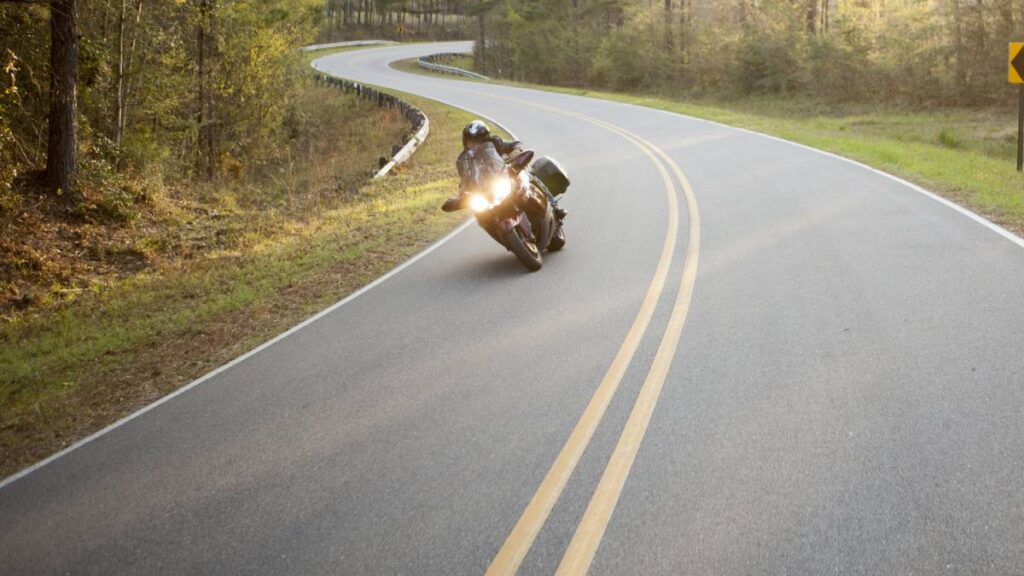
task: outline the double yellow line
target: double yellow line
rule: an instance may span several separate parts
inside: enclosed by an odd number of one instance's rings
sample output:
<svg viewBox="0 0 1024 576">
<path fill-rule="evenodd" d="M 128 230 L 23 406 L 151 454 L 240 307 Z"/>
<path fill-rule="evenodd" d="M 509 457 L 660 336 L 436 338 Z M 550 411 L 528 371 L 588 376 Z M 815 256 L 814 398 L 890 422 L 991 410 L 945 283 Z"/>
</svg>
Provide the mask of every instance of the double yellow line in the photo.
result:
<svg viewBox="0 0 1024 576">
<path fill-rule="evenodd" d="M 476 90 L 455 88 L 456 90 L 495 99 L 501 99 L 579 119 L 619 135 L 642 151 L 652 162 L 662 179 L 668 203 L 668 229 L 655 273 L 638 313 L 615 357 L 561 451 L 487 570 L 486 575 L 514 575 L 518 569 L 563 491 L 606 411 L 650 323 L 656 306 L 663 292 L 675 249 L 679 219 L 678 196 L 671 175 L 675 176 L 686 202 L 689 232 L 685 262 L 675 302 L 656 354 L 628 419 L 593 495 L 556 572 L 560 575 L 585 574 L 590 566 L 621 493 L 647 429 L 677 348 L 691 303 L 698 265 L 700 244 L 700 216 L 692 187 L 681 169 L 663 150 L 634 133 L 604 121 L 575 112 L 506 96 Z"/>
<path fill-rule="evenodd" d="M 625 426 L 594 493 L 557 570 L 558 575 L 585 574 L 589 568 L 618 500 L 648 426 L 676 351 L 691 303 L 698 265 L 700 241 L 700 217 L 694 193 L 684 173 L 670 157 L 655 145 L 635 134 L 612 124 L 579 113 L 509 97 L 467 90 L 491 98 L 499 98 L 577 118 L 615 133 L 633 144 L 651 160 L 661 177 L 668 200 L 668 230 L 655 273 L 637 316 L 605 375 L 552 466 L 486 572 L 490 576 L 515 574 L 558 500 L 608 407 L 647 329 L 664 288 L 676 245 L 678 222 L 678 197 L 668 170 L 672 172 L 683 191 L 687 207 L 689 235 L 683 272 L 673 309 L 655 357 Z"/>
</svg>

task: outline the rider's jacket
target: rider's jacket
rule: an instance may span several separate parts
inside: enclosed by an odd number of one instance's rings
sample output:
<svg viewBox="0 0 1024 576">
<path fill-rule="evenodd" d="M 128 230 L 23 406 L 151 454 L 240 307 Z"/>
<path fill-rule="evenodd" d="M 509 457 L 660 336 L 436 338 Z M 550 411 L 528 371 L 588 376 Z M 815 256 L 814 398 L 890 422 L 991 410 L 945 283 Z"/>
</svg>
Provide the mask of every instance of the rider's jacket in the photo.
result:
<svg viewBox="0 0 1024 576">
<path fill-rule="evenodd" d="M 491 135 L 488 139 L 495 147 L 496 151 L 503 157 L 515 156 L 524 149 L 522 142 L 515 140 L 506 142 L 503 139 L 496 135 Z"/>
</svg>

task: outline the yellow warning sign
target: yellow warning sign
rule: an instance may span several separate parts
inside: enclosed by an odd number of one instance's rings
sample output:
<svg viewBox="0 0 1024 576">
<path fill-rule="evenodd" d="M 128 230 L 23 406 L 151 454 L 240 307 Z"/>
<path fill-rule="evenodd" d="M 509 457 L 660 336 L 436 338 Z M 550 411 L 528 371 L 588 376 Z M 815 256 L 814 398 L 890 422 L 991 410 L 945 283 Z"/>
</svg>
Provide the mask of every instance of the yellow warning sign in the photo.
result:
<svg viewBox="0 0 1024 576">
<path fill-rule="evenodd" d="M 1024 42 L 1014 42 L 1009 44 L 1009 71 L 1008 75 L 1010 83 L 1017 84 L 1024 84 Z"/>
</svg>

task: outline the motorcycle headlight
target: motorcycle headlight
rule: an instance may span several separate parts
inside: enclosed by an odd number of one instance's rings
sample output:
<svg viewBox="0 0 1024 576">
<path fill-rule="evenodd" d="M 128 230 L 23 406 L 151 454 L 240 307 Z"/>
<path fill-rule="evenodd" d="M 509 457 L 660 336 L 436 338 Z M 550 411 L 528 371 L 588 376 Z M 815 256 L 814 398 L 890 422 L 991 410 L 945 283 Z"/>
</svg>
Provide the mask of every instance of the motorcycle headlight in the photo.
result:
<svg viewBox="0 0 1024 576">
<path fill-rule="evenodd" d="M 469 200 L 469 205 L 472 211 L 479 213 L 487 210 L 490 208 L 490 204 L 484 195 L 478 193 L 472 195 Z"/>
<path fill-rule="evenodd" d="M 511 179 L 507 177 L 502 177 L 495 180 L 492 186 L 492 194 L 496 205 L 501 202 L 512 192 L 513 183 Z"/>
</svg>

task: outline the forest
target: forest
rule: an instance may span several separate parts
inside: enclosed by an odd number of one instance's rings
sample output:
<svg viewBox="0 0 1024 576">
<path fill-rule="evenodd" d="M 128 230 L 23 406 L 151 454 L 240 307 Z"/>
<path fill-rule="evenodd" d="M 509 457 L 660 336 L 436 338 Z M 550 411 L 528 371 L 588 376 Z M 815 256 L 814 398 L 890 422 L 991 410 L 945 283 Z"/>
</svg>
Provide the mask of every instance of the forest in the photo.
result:
<svg viewBox="0 0 1024 576">
<path fill-rule="evenodd" d="M 159 263 L 199 257 L 213 250 L 234 246 L 243 235 L 259 236 L 251 228 L 280 214 L 302 215 L 300 208 L 316 203 L 295 192 L 297 180 L 311 182 L 311 194 L 319 198 L 324 187 L 345 188 L 363 178 L 402 126 L 374 112 L 378 133 L 366 135 L 373 125 L 351 120 L 367 113 L 355 101 L 313 87 L 307 59 L 298 48 L 325 36 L 325 10 L 320 0 L 217 1 L 79 0 L 28 2 L 0 0 L 0 265 L 0 314 L 69 298 L 85 287 L 152 268 Z M 346 134 L 352 139 L 362 138 L 380 148 L 343 154 Z M 358 159 L 364 166 L 348 166 Z"/>
<path fill-rule="evenodd" d="M 385 38 L 400 41 L 423 39 L 442 40 L 465 39 L 475 28 L 473 17 L 486 12 L 488 5 L 470 0 L 326 0 L 323 38 L 327 40 L 344 40 L 358 38 Z"/>
<path fill-rule="evenodd" d="M 143 0 L 56 0 L 50 3 L 0 2 L 0 42 L 5 75 L 0 96 L 0 171 L 0 186 L 7 188 L 20 177 L 47 164 L 47 119 L 52 112 L 54 94 L 66 93 L 74 102 L 62 105 L 75 120 L 70 126 L 78 143 L 62 151 L 84 165 L 83 176 L 96 176 L 138 168 L 175 175 L 212 177 L 218 166 L 232 168 L 241 157 L 256 170 L 281 149 L 273 141 L 289 129 L 294 97 L 302 87 L 297 46 L 314 39 L 323 16 L 319 1 L 218 2 L 214 0 L 158 2 Z M 61 61 L 56 49 L 51 52 L 51 38 L 65 46 L 61 54 L 76 52 L 73 64 Z M 67 187 L 68 177 L 60 177 L 55 185 Z"/>
<path fill-rule="evenodd" d="M 933 106 L 1004 106 L 1014 101 L 1006 88 L 1006 43 L 1024 35 L 1024 0 L 743 0 L 585 1 L 509 0 L 493 7 L 488 17 L 487 42 L 477 53 L 478 65 L 495 75 L 531 82 L 676 94 L 797 94 L 839 102 L 846 101 Z"/>
</svg>

